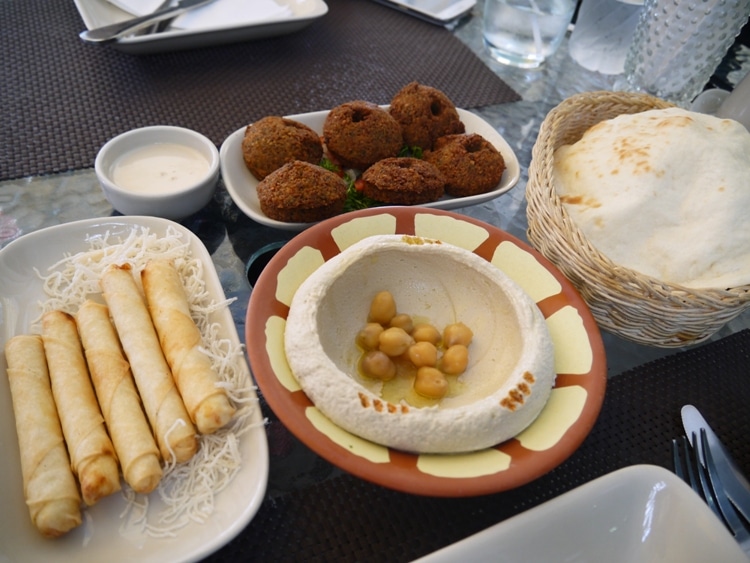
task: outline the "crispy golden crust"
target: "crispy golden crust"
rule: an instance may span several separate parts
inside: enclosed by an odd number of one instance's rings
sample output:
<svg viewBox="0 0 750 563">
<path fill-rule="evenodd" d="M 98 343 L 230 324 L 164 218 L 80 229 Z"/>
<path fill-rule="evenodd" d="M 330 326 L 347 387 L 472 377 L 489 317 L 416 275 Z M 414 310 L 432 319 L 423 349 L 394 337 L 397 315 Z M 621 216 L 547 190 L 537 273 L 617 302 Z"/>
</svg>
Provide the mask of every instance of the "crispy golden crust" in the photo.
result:
<svg viewBox="0 0 750 563">
<path fill-rule="evenodd" d="M 323 156 L 323 148 L 321 139 L 316 132 L 306 125 L 287 118 L 275 116 L 267 116 L 250 125 L 246 129 L 242 144 L 242 150 L 244 162 L 253 175 L 260 180 L 290 161 L 298 160 L 318 164 Z"/>
<path fill-rule="evenodd" d="M 432 164 L 415 158 L 405 157 L 396 157 L 382 160 L 376 163 L 362 174 L 364 195 L 382 203 L 401 205 L 416 205 L 431 202 L 440 198 L 444 194 L 445 179 L 442 173 Z"/>
<path fill-rule="evenodd" d="M 257 185 L 257 192 L 261 208 L 265 215 L 274 220 L 285 222 L 316 222 L 343 212 L 347 189 L 346 182 L 336 174 L 319 166 L 301 161 L 294 161 L 283 166 L 269 175 Z"/>
<path fill-rule="evenodd" d="M 330 111 L 324 123 L 323 134 L 326 146 L 332 157 L 345 167 L 364 170 L 379 160 L 396 156 L 403 146 L 403 140 L 399 124 L 387 111 L 373 103 L 358 100 L 341 104 Z"/>
<path fill-rule="evenodd" d="M 81 524 L 80 497 L 63 436 L 61 425 L 50 384 L 49 375 L 42 338 L 37 335 L 18 335 L 6 341 L 5 350 L 8 380 L 15 420 L 23 481 L 23 490 L 31 521 L 45 537 L 58 537 Z"/>
<path fill-rule="evenodd" d="M 418 146 L 426 150 L 432 149 L 435 141 L 442 136 L 452 134 L 465 133 L 465 128 L 452 101 L 441 91 L 432 87 L 413 82 L 403 87 L 391 100 L 390 113 L 400 125 L 405 143 L 410 146 Z"/>
<path fill-rule="evenodd" d="M 166 260 L 149 260 L 141 274 L 142 285 L 148 308 L 165 356 L 191 419 L 201 434 L 213 433 L 230 422 L 236 410 L 229 399 L 226 390 L 219 385 L 219 374 L 212 364 L 211 358 L 204 352 L 201 332 L 191 315 L 190 304 L 179 273 L 173 262 Z"/>
<path fill-rule="evenodd" d="M 500 182 L 505 166 L 503 157 L 494 146 L 480 135 L 472 134 L 449 135 L 440 138 L 436 141 L 434 150 L 426 152 L 424 156 L 425 160 L 435 165 L 444 174 L 446 181 L 445 190 L 447 194 L 457 197 L 463 197 L 485 193 L 495 188 Z"/>
<path fill-rule="evenodd" d="M 155 489 L 163 475 L 159 451 L 142 407 L 129 364 L 122 351 L 118 337 L 109 315 L 109 309 L 104 305 L 87 299 L 79 308 L 76 321 L 93 385 L 126 482 L 138 493 L 147 494 Z"/>
<path fill-rule="evenodd" d="M 113 445 L 108 433 L 91 381 L 75 319 L 69 314 L 60 310 L 46 312 L 42 317 L 42 338 L 48 366 L 52 391 L 70 457 L 71 466 L 77 476 L 83 501 L 88 505 L 93 505 L 104 497 L 120 490 L 119 466 Z"/>
<path fill-rule="evenodd" d="M 103 295 L 133 375 L 145 411 L 150 423 L 163 459 L 168 460 L 175 459 L 179 464 L 188 460 L 199 450 L 196 430 L 190 419 L 166 361 L 143 296 L 137 285 L 130 264 L 110 266 L 99 279 Z"/>
</svg>

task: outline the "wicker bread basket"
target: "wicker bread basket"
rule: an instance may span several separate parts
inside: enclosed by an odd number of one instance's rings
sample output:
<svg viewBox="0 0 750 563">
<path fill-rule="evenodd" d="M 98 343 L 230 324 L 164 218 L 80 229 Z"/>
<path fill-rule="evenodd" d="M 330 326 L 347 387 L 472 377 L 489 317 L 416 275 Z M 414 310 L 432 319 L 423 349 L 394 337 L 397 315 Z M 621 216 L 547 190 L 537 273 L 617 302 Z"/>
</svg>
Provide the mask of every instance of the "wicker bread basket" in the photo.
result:
<svg viewBox="0 0 750 563">
<path fill-rule="evenodd" d="M 563 144 L 573 144 L 591 125 L 616 116 L 672 106 L 668 102 L 643 94 L 616 92 L 590 92 L 572 96 L 551 110 L 543 122 L 533 150 L 526 193 L 527 198 L 528 238 L 532 245 L 559 268 L 577 288 L 589 306 L 600 327 L 621 337 L 642 344 L 661 347 L 679 347 L 704 341 L 725 324 L 750 307 L 750 285 L 724 290 L 709 290 L 692 289 L 666 283 L 613 263 L 593 247 L 571 219 L 557 196 L 553 183 L 553 152 Z"/>
</svg>

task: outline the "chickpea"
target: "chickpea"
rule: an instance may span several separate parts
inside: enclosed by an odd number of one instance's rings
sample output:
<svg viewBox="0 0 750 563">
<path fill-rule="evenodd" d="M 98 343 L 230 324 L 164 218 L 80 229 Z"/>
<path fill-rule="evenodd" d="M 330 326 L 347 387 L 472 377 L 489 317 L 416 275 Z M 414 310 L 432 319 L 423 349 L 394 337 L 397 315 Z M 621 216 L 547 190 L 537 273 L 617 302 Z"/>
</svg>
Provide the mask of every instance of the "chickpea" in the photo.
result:
<svg viewBox="0 0 750 563">
<path fill-rule="evenodd" d="M 436 346 L 439 344 L 441 337 L 440 332 L 432 325 L 428 323 L 419 323 L 414 326 L 414 330 L 412 332 L 412 337 L 419 342 L 429 342 Z"/>
<path fill-rule="evenodd" d="M 362 373 L 367 376 L 385 381 L 392 379 L 396 374 L 396 367 L 393 361 L 383 352 L 376 350 L 372 350 L 365 353 L 360 360 L 360 368 Z"/>
<path fill-rule="evenodd" d="M 442 372 L 436 368 L 424 366 L 418 369 L 414 383 L 414 390 L 420 395 L 432 399 L 440 399 L 446 395 L 448 388 L 448 383 Z"/>
<path fill-rule="evenodd" d="M 402 313 L 403 314 L 396 314 L 391 320 L 389 324 L 392 327 L 398 327 L 403 329 L 407 333 L 411 334 L 414 329 L 414 324 L 412 319 L 410 315 Z"/>
<path fill-rule="evenodd" d="M 416 368 L 426 366 L 436 366 L 438 354 L 437 349 L 434 344 L 424 341 L 416 342 L 416 343 L 409 347 L 408 352 L 408 358 Z"/>
<path fill-rule="evenodd" d="M 359 332 L 356 337 L 356 344 L 365 351 L 378 349 L 379 340 L 378 339 L 380 334 L 385 329 L 378 323 L 367 323 Z"/>
<path fill-rule="evenodd" d="M 463 322 L 458 322 L 446 326 L 443 332 L 443 344 L 446 349 L 456 344 L 461 344 L 468 347 L 472 340 L 473 336 L 473 332 Z"/>
<path fill-rule="evenodd" d="M 441 362 L 441 368 L 444 373 L 450 375 L 458 375 L 464 372 L 468 366 L 469 356 L 468 348 L 462 344 L 455 344 L 444 351 Z"/>
<path fill-rule="evenodd" d="M 384 326 L 388 325 L 393 317 L 397 314 L 396 304 L 392 294 L 388 291 L 382 291 L 377 293 L 371 302 L 368 320 L 371 322 L 379 323 Z"/>
<path fill-rule="evenodd" d="M 379 350 L 391 357 L 399 356 L 405 353 L 414 342 L 413 338 L 401 328 L 395 327 L 390 327 L 382 331 L 379 336 Z"/>
</svg>

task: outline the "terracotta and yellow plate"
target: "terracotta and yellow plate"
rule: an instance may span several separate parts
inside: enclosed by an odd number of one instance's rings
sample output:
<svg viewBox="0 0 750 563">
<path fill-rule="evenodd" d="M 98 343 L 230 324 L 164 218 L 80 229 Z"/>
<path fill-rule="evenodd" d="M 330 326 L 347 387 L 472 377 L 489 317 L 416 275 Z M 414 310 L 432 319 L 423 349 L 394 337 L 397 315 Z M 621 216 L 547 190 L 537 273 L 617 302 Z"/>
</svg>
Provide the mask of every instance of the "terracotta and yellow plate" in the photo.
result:
<svg viewBox="0 0 750 563">
<path fill-rule="evenodd" d="M 363 210 L 335 217 L 303 231 L 278 251 L 263 271 L 253 289 L 247 312 L 246 339 L 251 368 L 262 394 L 277 416 L 298 439 L 331 463 L 356 476 L 398 491 L 431 496 L 460 497 L 493 493 L 516 488 L 547 473 L 568 458 L 588 435 L 601 409 L 606 385 L 606 359 L 599 330 L 586 304 L 565 277 L 540 254 L 515 237 L 481 221 L 449 211 L 412 207 L 388 207 Z M 291 373 L 284 354 L 283 337 L 289 306 L 296 289 L 315 269 L 357 241 L 376 234 L 405 234 L 437 239 L 475 252 L 514 279 L 535 301 L 548 322 L 555 349 L 556 382 L 549 400 L 536 420 L 517 437 L 482 451 L 454 455 L 405 453 L 363 440 L 332 423 L 312 404 Z"/>
</svg>

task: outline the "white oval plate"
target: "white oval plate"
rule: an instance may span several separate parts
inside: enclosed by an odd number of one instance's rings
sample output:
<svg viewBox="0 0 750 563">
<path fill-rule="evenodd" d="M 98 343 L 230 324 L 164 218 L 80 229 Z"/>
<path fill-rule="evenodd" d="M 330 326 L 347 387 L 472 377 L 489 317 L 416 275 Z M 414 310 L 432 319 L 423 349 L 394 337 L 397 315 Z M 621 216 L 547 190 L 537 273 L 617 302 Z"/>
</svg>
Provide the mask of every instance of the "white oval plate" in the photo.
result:
<svg viewBox="0 0 750 563">
<path fill-rule="evenodd" d="M 89 249 L 88 236 L 109 233 L 111 237 L 121 237 L 138 227 L 147 227 L 151 233 L 164 234 L 169 226 L 182 233 L 192 255 L 203 261 L 206 289 L 213 301 L 223 302 L 225 295 L 210 256 L 202 242 L 191 232 L 177 223 L 154 217 L 123 216 L 77 221 L 32 232 L 12 242 L 0 251 L 0 307 L 3 313 L 0 328 L 0 497 L 0 561 L 34 563 L 74 562 L 79 563 L 138 561 L 144 563 L 183 562 L 200 560 L 223 546 L 245 528 L 259 509 L 265 494 L 268 472 L 268 448 L 260 408 L 253 413 L 254 425 L 243 434 L 239 443 L 244 463 L 233 481 L 215 497 L 214 511 L 204 523 L 190 522 L 172 537 L 156 538 L 141 534 L 132 534 L 126 537 L 120 533 L 121 515 L 126 505 L 121 495 L 117 493 L 84 510 L 84 523 L 59 539 L 44 539 L 33 526 L 25 504 L 17 438 L 4 356 L 4 343 L 14 335 L 29 333 L 31 325 L 40 313 L 39 302 L 47 299 L 38 272 L 45 276 L 49 268 L 65 256 Z M 212 321 L 220 324 L 220 336 L 239 344 L 238 334 L 230 310 L 225 307 L 215 312 Z M 158 511 L 162 503 L 157 493 L 149 495 L 151 510 Z M 240 367 L 250 375 L 247 363 L 243 361 Z"/>
<path fill-rule="evenodd" d="M 246 215 L 260 224 L 284 230 L 301 231 L 315 223 L 290 223 L 272 220 L 261 211 L 256 189 L 259 182 L 247 168 L 242 157 L 242 143 L 247 126 L 243 126 L 228 137 L 223 143 L 220 150 L 221 170 L 224 183 L 233 201 Z M 491 200 L 510 190 L 520 179 L 520 167 L 517 157 L 510 146 L 494 127 L 480 117 L 466 110 L 458 108 L 459 117 L 464 124 L 467 133 L 477 133 L 492 143 L 503 155 L 506 167 L 500 182 L 495 189 L 486 193 L 464 197 L 455 197 L 445 196 L 440 200 L 422 205 L 422 207 L 451 210 L 478 204 Z M 320 111 L 305 114 L 291 115 L 287 117 L 307 125 L 322 136 L 323 125 L 329 111 Z"/>
</svg>

